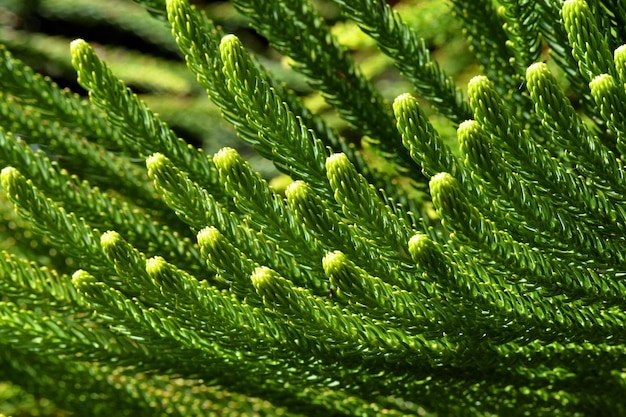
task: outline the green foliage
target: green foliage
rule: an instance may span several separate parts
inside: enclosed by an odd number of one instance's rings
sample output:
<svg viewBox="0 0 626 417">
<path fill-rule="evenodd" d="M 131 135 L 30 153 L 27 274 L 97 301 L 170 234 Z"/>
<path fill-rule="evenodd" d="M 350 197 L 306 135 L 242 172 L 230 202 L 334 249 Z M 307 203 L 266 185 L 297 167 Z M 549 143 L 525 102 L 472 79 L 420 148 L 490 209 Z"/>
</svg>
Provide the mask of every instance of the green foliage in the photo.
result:
<svg viewBox="0 0 626 417">
<path fill-rule="evenodd" d="M 0 360 L 0 398 L 12 396 L 49 415 L 289 415 L 620 416 L 624 414 L 625 230 L 626 74 L 625 7 L 589 0 L 449 2 L 483 74 L 472 78 L 466 89 L 433 58 L 452 24 L 447 16 L 441 28 L 411 26 L 430 13 L 441 16 L 441 3 L 414 0 L 395 7 L 376 1 L 234 0 L 233 5 L 292 69 L 281 69 L 209 18 L 218 8 L 201 9 L 183 0 L 137 0 L 133 14 L 121 14 L 107 3 L 48 1 L 41 13 L 98 24 L 111 20 L 115 26 L 150 38 L 170 52 L 184 56 L 188 71 L 179 63 L 124 56 L 81 39 L 71 41 L 71 66 L 89 99 L 59 87 L 14 57 L 41 56 L 36 36 L 5 28 L 0 33 L 0 159 L 1 163 Z M 276 190 L 241 152 L 229 146 L 210 153 L 184 139 L 152 108 L 160 105 L 150 94 L 138 96 L 128 85 L 138 90 L 167 89 L 194 95 L 203 90 L 215 106 L 195 126 L 222 131 L 210 115 L 219 113 L 245 143 L 291 179 L 285 189 Z M 375 76 L 368 78 L 360 60 L 373 44 L 399 72 L 407 90 L 391 103 Z M 308 107 L 318 94 L 343 122 Z M 150 71 L 137 77 L 123 72 L 134 59 Z M 358 25 L 363 34 L 350 46 L 339 40 Z M 293 89 L 295 79 L 309 83 L 304 89 Z M 0 409 L 0 413 L 21 412 L 14 406 Z M 412 4 L 425 15 L 412 14 Z"/>
</svg>

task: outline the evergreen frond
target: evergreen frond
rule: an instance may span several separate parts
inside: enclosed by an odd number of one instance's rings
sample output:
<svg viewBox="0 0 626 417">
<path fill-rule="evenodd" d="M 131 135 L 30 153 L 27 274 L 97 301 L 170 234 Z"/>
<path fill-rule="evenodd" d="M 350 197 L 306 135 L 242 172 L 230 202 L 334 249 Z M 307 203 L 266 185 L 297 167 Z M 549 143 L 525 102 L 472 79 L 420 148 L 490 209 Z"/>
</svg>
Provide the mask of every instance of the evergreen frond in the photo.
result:
<svg viewBox="0 0 626 417">
<path fill-rule="evenodd" d="M 102 4 L 88 0 L 44 0 L 38 14 L 69 20 L 102 23 L 153 41 L 186 63 L 139 57 L 140 63 L 160 65 L 150 74 L 116 68 L 106 50 L 80 39 L 72 41 L 68 56 L 88 99 L 61 87 L 17 59 L 39 49 L 49 35 L 16 30 L 20 24 L 0 29 L 0 288 L 0 383 L 52 402 L 59 415 L 121 415 L 528 416 L 620 416 L 624 414 L 626 227 L 624 156 L 626 152 L 626 7 L 599 0 L 508 0 L 452 1 L 448 7 L 479 67 L 452 71 L 435 29 L 449 19 L 420 31 L 410 25 L 428 18 L 410 14 L 444 6 L 421 0 L 407 0 L 395 7 L 381 0 L 233 0 L 227 10 L 256 32 L 220 25 L 216 6 L 191 5 L 187 0 L 136 0 L 149 14 L 127 8 L 123 0 Z M 155 74 L 178 95 L 174 102 L 135 92 Z M 234 133 L 280 171 L 260 169 L 236 143 Z M 184 133 L 199 130 L 227 138 L 200 147 Z M 311 106 L 321 96 L 343 120 L 334 126 L 330 115 Z M 415 87 L 390 102 L 383 84 L 401 78 L 395 90 Z M 0 12 L 22 17 L 29 5 L 6 4 Z M 363 62 L 382 64 L 381 78 L 369 77 Z M 346 32 L 361 28 L 358 40 L 344 44 Z M 58 56 L 59 36 L 46 56 Z M 227 127 L 213 126 L 220 115 Z M 466 99 L 459 86 L 468 81 Z M 287 57 L 290 69 L 277 62 Z"/>
<path fill-rule="evenodd" d="M 472 115 L 455 84 L 439 67 L 438 63 L 431 59 L 430 54 L 423 40 L 418 38 L 412 29 L 406 26 L 399 15 L 395 12 L 384 2 L 334 0 L 346 15 L 360 25 L 363 30 L 376 41 L 380 49 L 394 60 L 397 67 L 415 86 L 420 95 L 427 98 L 443 115 L 458 123 Z"/>
</svg>

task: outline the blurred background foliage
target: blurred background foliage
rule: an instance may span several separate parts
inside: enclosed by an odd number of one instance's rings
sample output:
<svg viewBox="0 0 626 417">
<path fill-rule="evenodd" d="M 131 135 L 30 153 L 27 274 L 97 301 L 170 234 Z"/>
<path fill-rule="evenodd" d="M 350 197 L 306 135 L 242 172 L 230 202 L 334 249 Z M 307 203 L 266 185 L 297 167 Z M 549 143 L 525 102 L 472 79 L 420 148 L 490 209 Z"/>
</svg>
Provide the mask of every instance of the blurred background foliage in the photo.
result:
<svg viewBox="0 0 626 417">
<path fill-rule="evenodd" d="M 82 38 L 89 42 L 119 77 L 132 89 L 182 137 L 211 154 L 225 146 L 236 148 L 259 171 L 279 189 L 289 180 L 280 175 L 269 162 L 260 157 L 245 143 L 237 139 L 234 129 L 224 121 L 186 66 L 174 40 L 164 22 L 154 19 L 140 6 L 128 0 L 0 0 L 0 40 L 13 54 L 35 70 L 53 79 L 57 84 L 83 94 L 76 81 L 76 74 L 70 63 L 69 44 L 73 39 Z M 463 87 L 471 77 L 479 72 L 446 2 L 441 0 L 396 0 L 389 2 L 426 42 L 433 57 L 448 74 L 456 78 L 458 85 Z M 346 138 L 358 146 L 367 146 L 326 103 L 320 93 L 309 87 L 303 77 L 289 69 L 289 60 L 272 49 L 265 40 L 249 28 L 246 18 L 238 13 L 229 1 L 196 0 L 192 1 L 228 33 L 235 33 L 269 70 L 305 99 L 308 106 L 323 117 Z M 375 82 L 385 98 L 391 101 L 400 94 L 413 91 L 410 83 L 404 80 L 392 66 L 390 59 L 377 51 L 374 41 L 361 32 L 354 23 L 343 20 L 337 9 L 330 0 L 312 0 L 318 10 L 326 18 L 340 42 L 350 49 L 365 74 Z M 48 401 L 36 398 L 7 383 L 0 383 L 0 412 L 13 416 L 61 416 L 65 414 Z M 3 249 L 10 248 L 17 239 L 22 243 L 30 241 L 33 251 L 41 244 L 28 234 L 6 204 L 0 204 L 1 227 L 0 236 L 7 237 L 0 242 Z M 443 118 L 428 110 L 428 105 L 423 103 L 432 123 L 452 147 L 456 146 L 456 128 Z M 385 163 L 371 154 L 372 162 L 380 169 L 385 169 Z"/>
</svg>

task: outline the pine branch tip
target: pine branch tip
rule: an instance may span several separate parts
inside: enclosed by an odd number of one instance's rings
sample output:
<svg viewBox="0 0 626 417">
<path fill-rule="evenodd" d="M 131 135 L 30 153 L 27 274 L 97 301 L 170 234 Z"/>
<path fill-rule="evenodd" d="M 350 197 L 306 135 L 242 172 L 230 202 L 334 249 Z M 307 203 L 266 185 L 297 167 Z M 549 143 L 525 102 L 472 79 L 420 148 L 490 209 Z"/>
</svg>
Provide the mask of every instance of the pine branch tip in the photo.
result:
<svg viewBox="0 0 626 417">
<path fill-rule="evenodd" d="M 261 267 L 256 267 L 250 277 L 252 283 L 256 290 L 259 291 L 264 292 L 271 287 L 277 275 L 277 273 L 270 268 L 263 266 L 259 266 Z"/>
<path fill-rule="evenodd" d="M 529 90 L 539 87 L 540 83 L 544 80 L 552 78 L 552 74 L 547 64 L 542 62 L 538 62 L 531 65 L 527 68 L 525 76 L 526 82 Z"/>
<path fill-rule="evenodd" d="M 164 258 L 163 258 L 159 256 L 157 256 L 146 259 L 146 272 L 151 276 L 158 274 L 167 263 Z"/>
<path fill-rule="evenodd" d="M 530 73 L 537 71 L 541 71 L 541 72 L 545 71 L 549 71 L 548 66 L 546 63 L 542 62 L 536 62 L 527 67 L 526 73 L 526 77 Z"/>
<path fill-rule="evenodd" d="M 86 271 L 79 269 L 72 274 L 72 282 L 73 286 L 79 290 L 83 290 L 90 285 L 97 282 L 96 278 L 92 275 Z"/>
<path fill-rule="evenodd" d="M 220 47 L 224 46 L 226 47 L 235 46 L 242 49 L 243 45 L 241 43 L 241 42 L 237 36 L 233 34 L 225 34 L 227 35 L 223 36 L 221 40 Z"/>
<path fill-rule="evenodd" d="M 440 172 L 432 177 L 430 181 L 431 187 L 438 187 L 441 185 L 447 185 L 451 184 L 456 183 L 456 181 L 449 173 L 445 172 Z"/>
<path fill-rule="evenodd" d="M 14 167 L 9 166 L 2 169 L 0 173 L 0 181 L 4 189 L 8 192 L 12 187 L 15 184 L 23 178 L 22 174 Z"/>
<path fill-rule="evenodd" d="M 460 123 L 457 129 L 457 133 L 462 132 L 469 130 L 474 130 L 478 128 L 479 128 L 479 123 L 472 119 L 468 119 Z"/>
<path fill-rule="evenodd" d="M 198 244 L 202 247 L 206 247 L 210 248 L 215 246 L 216 242 L 221 239 L 223 239 L 223 236 L 219 230 L 213 226 L 209 226 L 204 228 L 198 232 L 197 236 L 197 240 Z"/>
<path fill-rule="evenodd" d="M 221 38 L 219 45 L 220 56 L 226 67 L 230 67 L 232 71 L 238 74 L 245 75 L 247 72 L 247 68 L 250 63 L 248 53 L 238 37 L 233 34 L 227 34 Z"/>
<path fill-rule="evenodd" d="M 225 147 L 216 152 L 213 156 L 213 161 L 216 166 L 226 169 L 244 163 L 243 159 L 237 150 L 229 147 Z"/>
<path fill-rule="evenodd" d="M 421 265 L 423 266 L 431 264 L 436 260 L 439 260 L 439 256 L 435 256 L 436 251 L 434 242 L 425 234 L 421 233 L 418 233 L 411 237 L 408 243 L 408 250 L 413 260 L 417 265 Z"/>
<path fill-rule="evenodd" d="M 92 49 L 89 45 L 85 40 L 81 38 L 78 38 L 70 42 L 70 51 L 72 55 L 76 55 L 80 54 L 84 52 L 85 48 L 87 48 Z"/>
<path fill-rule="evenodd" d="M 335 153 L 327 157 L 325 165 L 327 170 L 329 171 L 337 169 L 342 169 L 347 165 L 345 164 L 351 165 L 347 157 L 344 153 Z"/>
<path fill-rule="evenodd" d="M 326 253 L 322 260 L 323 269 L 327 275 L 331 275 L 335 272 L 342 268 L 347 259 L 346 255 L 340 251 L 334 251 Z"/>
<path fill-rule="evenodd" d="M 414 97 L 409 93 L 404 93 L 396 97 L 393 103 L 393 108 L 396 113 L 403 107 L 410 103 L 411 104 L 413 104 L 417 102 L 416 98 Z"/>
<path fill-rule="evenodd" d="M 445 226 L 447 214 L 452 214 L 458 218 L 468 219 L 470 211 L 467 199 L 460 189 L 458 181 L 453 176 L 445 172 L 441 172 L 432 177 L 429 183 L 429 187 L 432 197 L 433 204 L 438 212 L 443 219 Z M 441 210 L 444 213 L 439 213 Z"/>
<path fill-rule="evenodd" d="M 473 94 L 486 88 L 493 88 L 493 83 L 489 79 L 489 78 L 483 75 L 477 75 L 470 79 L 468 83 L 468 95 L 471 97 Z"/>
<path fill-rule="evenodd" d="M 158 167 L 162 166 L 169 159 L 160 153 L 155 153 L 146 158 L 146 166 L 149 170 L 152 169 L 158 169 Z"/>
<path fill-rule="evenodd" d="M 562 13 L 564 14 L 572 12 L 576 13 L 577 12 L 582 8 L 586 8 L 588 7 L 585 1 L 583 0 L 566 0 L 561 7 Z"/>
<path fill-rule="evenodd" d="M 116 245 L 118 245 L 121 240 L 123 240 L 121 236 L 118 232 L 114 231 L 106 231 L 101 235 L 100 240 L 101 246 L 106 250 Z"/>
<path fill-rule="evenodd" d="M 84 40 L 79 38 L 74 40 L 70 43 L 70 47 L 71 63 L 74 68 L 78 73 L 78 82 L 81 83 L 81 78 L 83 78 L 83 67 L 94 55 L 95 57 L 95 52 L 89 43 Z M 91 74 L 92 79 L 95 74 Z"/>
<path fill-rule="evenodd" d="M 166 9 L 169 13 L 170 9 L 172 9 L 176 7 L 180 7 L 180 5 L 188 5 L 188 1 L 186 0 L 165 0 L 165 3 Z"/>
<path fill-rule="evenodd" d="M 303 198 L 305 198 L 308 193 L 308 186 L 305 182 L 300 180 L 296 180 L 291 183 L 286 187 L 285 191 L 285 195 L 288 200 L 297 200 Z"/>
<path fill-rule="evenodd" d="M 607 74 L 601 74 L 596 76 L 590 81 L 589 86 L 592 93 L 594 95 L 598 94 L 599 95 L 604 91 L 609 92 L 618 86 L 615 80 L 611 75 Z"/>
<path fill-rule="evenodd" d="M 418 233 L 411 237 L 408 243 L 408 246 L 410 253 L 416 252 L 417 251 L 413 249 L 416 249 L 424 245 L 424 242 L 429 241 L 429 239 L 427 235 L 423 233 Z"/>
</svg>

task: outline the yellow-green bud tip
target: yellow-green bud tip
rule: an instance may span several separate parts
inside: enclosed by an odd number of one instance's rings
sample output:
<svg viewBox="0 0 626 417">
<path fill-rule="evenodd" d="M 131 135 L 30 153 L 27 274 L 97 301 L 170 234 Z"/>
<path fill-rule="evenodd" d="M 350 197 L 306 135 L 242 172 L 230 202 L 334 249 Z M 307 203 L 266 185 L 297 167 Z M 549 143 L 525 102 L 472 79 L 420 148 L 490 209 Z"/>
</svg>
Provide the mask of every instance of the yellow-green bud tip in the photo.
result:
<svg viewBox="0 0 626 417">
<path fill-rule="evenodd" d="M 445 172 L 441 172 L 432 177 L 430 181 L 430 184 L 441 185 L 451 185 L 455 183 L 457 181 L 449 173 Z"/>
<path fill-rule="evenodd" d="M 0 180 L 4 189 L 8 191 L 13 183 L 21 178 L 21 174 L 16 168 L 12 167 L 4 167 L 0 173 Z"/>
<path fill-rule="evenodd" d="M 549 68 L 548 68 L 547 64 L 546 64 L 542 62 L 536 62 L 538 63 L 534 63 L 527 68 L 526 73 L 526 77 L 529 77 L 529 74 L 549 72 Z"/>
<path fill-rule="evenodd" d="M 477 75 L 479 76 L 475 76 L 471 79 L 470 80 L 468 84 L 468 88 L 470 88 L 481 85 L 488 85 L 492 83 L 490 81 L 486 76 L 482 75 Z"/>
<path fill-rule="evenodd" d="M 179 6 L 184 2 L 182 2 L 179 0 L 166 0 L 165 2 L 168 12 L 170 12 L 170 8 L 171 9 L 175 7 Z"/>
<path fill-rule="evenodd" d="M 429 184 L 429 188 L 434 202 L 439 200 L 442 195 L 442 191 L 446 190 L 450 191 L 455 189 L 457 185 L 456 179 L 448 173 L 444 172 L 437 174 L 430 179 Z M 446 192 L 445 195 L 449 195 Z"/>
<path fill-rule="evenodd" d="M 416 99 L 409 93 L 404 93 L 396 97 L 395 101 L 394 99 L 394 104 L 397 103 L 405 101 L 415 101 Z"/>
<path fill-rule="evenodd" d="M 393 107 L 394 114 L 399 124 L 400 124 L 399 128 L 404 129 L 404 127 L 400 127 L 406 124 L 411 124 L 410 119 L 415 118 L 420 118 L 420 107 L 418 102 L 416 98 L 409 94 L 405 93 L 397 97 L 394 102 L 392 107 Z"/>
<path fill-rule="evenodd" d="M 118 232 L 114 231 L 107 231 L 101 235 L 100 242 L 102 246 L 105 250 L 116 245 L 122 240 L 121 236 Z"/>
<path fill-rule="evenodd" d="M 97 282 L 96 278 L 87 272 L 83 270 L 77 270 L 72 276 L 72 284 L 79 290 L 83 289 L 91 284 Z"/>
<path fill-rule="evenodd" d="M 470 99 L 474 99 L 479 98 L 484 94 L 489 91 L 493 89 L 493 85 L 489 79 L 486 76 L 480 75 L 474 77 L 469 81 L 468 86 L 468 95 Z"/>
<path fill-rule="evenodd" d="M 432 243 L 428 237 L 428 236 L 422 233 L 418 233 L 409 239 L 408 246 L 409 252 L 414 260 L 418 259 L 420 253 L 422 253 L 425 248 L 429 247 Z"/>
<path fill-rule="evenodd" d="M 323 269 L 327 275 L 330 275 L 337 271 L 344 266 L 347 258 L 346 258 L 345 254 L 340 251 L 334 251 L 326 254 L 322 260 Z"/>
<path fill-rule="evenodd" d="M 350 163 L 346 155 L 342 153 L 335 153 L 327 158 L 325 165 L 328 172 L 333 171 L 340 170 L 350 164 Z"/>
<path fill-rule="evenodd" d="M 418 102 L 417 101 L 412 95 L 408 93 L 405 93 L 400 95 L 394 100 L 393 105 L 393 109 L 396 114 L 397 112 L 402 110 L 402 108 L 408 105 L 414 105 Z"/>
<path fill-rule="evenodd" d="M 214 164 L 219 168 L 228 169 L 233 166 L 236 166 L 243 163 L 243 159 L 238 152 L 234 148 L 226 147 L 221 149 L 216 153 L 214 154 L 213 159 Z"/>
<path fill-rule="evenodd" d="M 239 44 L 241 43 L 237 36 L 233 34 L 228 34 L 223 37 L 222 38 L 220 44 L 220 48 L 225 45 L 232 45 Z"/>
<path fill-rule="evenodd" d="M 477 129 L 481 128 L 480 127 L 479 123 L 472 119 L 468 120 L 466 120 L 461 123 L 460 124 L 457 129 L 457 133 L 462 132 L 471 131 Z"/>
<path fill-rule="evenodd" d="M 207 227 L 203 229 L 198 233 L 197 238 L 198 244 L 202 247 L 214 247 L 223 237 L 219 230 L 212 226 L 211 227 Z"/>
<path fill-rule="evenodd" d="M 548 66 L 542 62 L 538 62 L 540 63 L 535 63 L 529 66 L 526 71 L 526 79 L 528 86 L 529 90 L 533 91 L 537 89 L 543 83 L 552 79 L 552 75 Z"/>
<path fill-rule="evenodd" d="M 302 181 L 298 180 L 291 183 L 285 190 L 285 194 L 288 200 L 300 200 L 306 198 L 310 190 L 307 184 Z"/>
<path fill-rule="evenodd" d="M 610 91 L 614 91 L 617 87 L 617 84 L 615 80 L 611 75 L 607 74 L 602 74 L 593 78 L 589 85 L 592 95 L 596 96 L 602 94 L 611 94 Z"/>
<path fill-rule="evenodd" d="M 168 161 L 168 160 L 163 154 L 159 153 L 155 153 L 147 158 L 146 161 L 146 165 L 148 169 L 148 170 L 152 170 L 157 169 Z"/>
<path fill-rule="evenodd" d="M 146 272 L 150 275 L 152 276 L 158 273 L 167 263 L 162 257 L 158 256 L 156 257 L 150 258 L 146 260 Z"/>
<path fill-rule="evenodd" d="M 74 40 L 70 43 L 70 50 L 73 55 L 81 53 L 85 48 L 90 49 L 90 48 L 89 44 L 84 40 L 79 38 Z"/>
<path fill-rule="evenodd" d="M 250 278 L 254 287 L 258 290 L 266 288 L 271 285 L 275 274 L 277 274 L 273 270 L 264 266 L 260 266 L 262 267 L 257 267 L 251 275 Z"/>
<path fill-rule="evenodd" d="M 578 14 L 584 11 L 588 11 L 588 6 L 584 0 L 566 0 L 562 6 L 562 13 L 564 17 L 570 15 L 570 13 Z"/>
<path fill-rule="evenodd" d="M 226 64 L 232 65 L 232 69 L 239 68 L 246 68 L 248 63 L 246 62 L 247 54 L 244 47 L 238 37 L 232 34 L 228 34 L 221 39 L 219 47 L 221 58 L 224 62 Z"/>
</svg>

